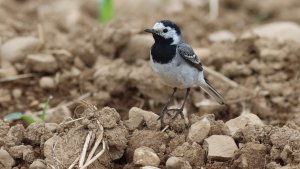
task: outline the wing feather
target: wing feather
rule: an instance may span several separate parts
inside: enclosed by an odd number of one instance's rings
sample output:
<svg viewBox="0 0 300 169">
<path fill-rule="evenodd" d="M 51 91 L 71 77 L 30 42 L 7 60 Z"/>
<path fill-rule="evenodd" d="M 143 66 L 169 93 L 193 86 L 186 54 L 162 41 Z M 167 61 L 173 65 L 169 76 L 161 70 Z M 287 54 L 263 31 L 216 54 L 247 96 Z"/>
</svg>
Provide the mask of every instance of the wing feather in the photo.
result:
<svg viewBox="0 0 300 169">
<path fill-rule="evenodd" d="M 177 46 L 177 50 L 180 56 L 190 64 L 198 69 L 198 70 L 203 71 L 203 68 L 201 63 L 198 57 L 194 52 L 191 46 L 187 44 L 183 43 L 182 43 Z"/>
</svg>

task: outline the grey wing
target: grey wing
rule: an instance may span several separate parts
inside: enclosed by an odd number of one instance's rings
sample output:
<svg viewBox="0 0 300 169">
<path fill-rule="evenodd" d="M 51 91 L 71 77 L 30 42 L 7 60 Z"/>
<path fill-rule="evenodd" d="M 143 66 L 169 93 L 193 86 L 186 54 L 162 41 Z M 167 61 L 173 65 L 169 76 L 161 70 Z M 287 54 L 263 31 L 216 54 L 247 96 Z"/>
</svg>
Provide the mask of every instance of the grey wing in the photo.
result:
<svg viewBox="0 0 300 169">
<path fill-rule="evenodd" d="M 180 56 L 190 64 L 195 67 L 199 70 L 202 71 L 203 69 L 202 65 L 199 59 L 195 53 L 194 52 L 191 46 L 187 44 L 183 43 L 177 46 L 177 50 Z"/>
</svg>

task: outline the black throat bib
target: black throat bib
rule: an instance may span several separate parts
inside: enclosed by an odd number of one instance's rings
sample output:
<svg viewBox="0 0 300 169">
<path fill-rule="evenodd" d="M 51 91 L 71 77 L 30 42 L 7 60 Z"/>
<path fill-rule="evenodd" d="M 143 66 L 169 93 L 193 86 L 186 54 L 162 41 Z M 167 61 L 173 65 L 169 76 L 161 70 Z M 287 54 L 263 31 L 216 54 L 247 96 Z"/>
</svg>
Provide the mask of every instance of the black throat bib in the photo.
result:
<svg viewBox="0 0 300 169">
<path fill-rule="evenodd" d="M 173 41 L 173 39 L 171 38 L 166 39 L 158 35 L 154 34 L 153 35 L 155 42 L 151 49 L 152 60 L 157 63 L 164 64 L 171 62 L 174 57 L 175 57 L 176 51 L 176 45 L 171 45 L 171 44 Z"/>
</svg>

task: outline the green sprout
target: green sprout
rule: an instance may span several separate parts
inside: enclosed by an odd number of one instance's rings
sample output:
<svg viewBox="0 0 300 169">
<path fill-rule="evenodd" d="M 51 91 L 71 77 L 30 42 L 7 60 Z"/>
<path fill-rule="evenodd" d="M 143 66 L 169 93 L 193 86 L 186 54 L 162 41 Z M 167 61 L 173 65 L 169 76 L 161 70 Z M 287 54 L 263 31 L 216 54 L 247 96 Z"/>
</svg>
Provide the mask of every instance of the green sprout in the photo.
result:
<svg viewBox="0 0 300 169">
<path fill-rule="evenodd" d="M 22 114 L 24 113 L 18 112 L 14 112 L 16 113 L 11 113 L 5 116 L 4 117 L 4 121 L 17 120 L 23 120 L 27 123 L 30 124 L 36 122 L 35 118 L 33 116 Z M 48 111 L 49 105 L 50 100 L 54 97 L 51 96 L 50 95 L 44 105 L 43 109 L 40 114 L 39 117 L 42 121 L 45 121 L 46 112 Z"/>
<path fill-rule="evenodd" d="M 113 4 L 112 0 L 98 0 L 99 8 L 99 21 L 105 23 L 103 22 L 107 22 L 109 21 L 113 18 L 114 12 L 113 8 Z"/>
</svg>

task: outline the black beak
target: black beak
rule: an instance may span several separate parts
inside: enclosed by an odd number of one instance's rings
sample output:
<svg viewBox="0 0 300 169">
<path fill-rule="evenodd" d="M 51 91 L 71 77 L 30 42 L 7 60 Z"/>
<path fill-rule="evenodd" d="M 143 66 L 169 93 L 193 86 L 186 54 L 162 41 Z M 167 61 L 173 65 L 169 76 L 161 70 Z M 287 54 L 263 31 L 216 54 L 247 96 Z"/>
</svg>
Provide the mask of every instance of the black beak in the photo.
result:
<svg viewBox="0 0 300 169">
<path fill-rule="evenodd" d="M 150 33 L 155 33 L 156 35 L 157 31 L 153 29 L 146 29 L 143 31 Z"/>
</svg>

